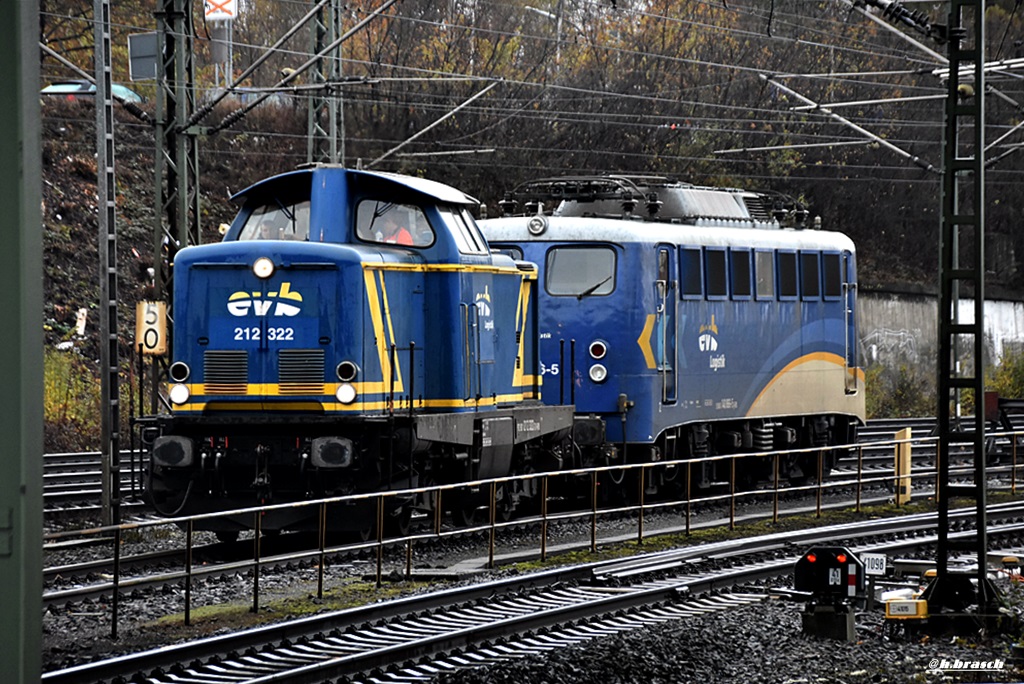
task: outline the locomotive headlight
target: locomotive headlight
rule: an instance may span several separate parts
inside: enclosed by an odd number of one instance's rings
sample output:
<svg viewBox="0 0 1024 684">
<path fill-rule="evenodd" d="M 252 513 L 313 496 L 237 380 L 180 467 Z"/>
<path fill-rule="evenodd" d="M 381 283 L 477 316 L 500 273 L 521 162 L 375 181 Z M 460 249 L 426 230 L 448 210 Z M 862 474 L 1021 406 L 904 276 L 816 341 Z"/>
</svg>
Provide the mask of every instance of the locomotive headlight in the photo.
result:
<svg viewBox="0 0 1024 684">
<path fill-rule="evenodd" d="M 589 370 L 589 376 L 592 381 L 596 383 L 601 383 L 606 380 L 608 373 L 606 367 L 603 365 L 598 363 L 591 366 Z"/>
<path fill-rule="evenodd" d="M 343 404 L 351 404 L 357 398 L 357 392 L 354 386 L 349 383 L 341 383 L 336 392 L 336 398 Z"/>
<path fill-rule="evenodd" d="M 273 261 L 267 257 L 260 257 L 253 263 L 253 272 L 256 277 L 263 279 L 269 278 L 273 274 L 275 269 Z"/>
<path fill-rule="evenodd" d="M 179 405 L 185 404 L 190 399 L 190 392 L 186 384 L 173 384 L 169 390 L 169 397 L 172 403 Z"/>
<path fill-rule="evenodd" d="M 179 361 L 171 364 L 168 373 L 170 379 L 177 383 L 182 383 L 186 381 L 190 374 L 190 368 L 186 363 Z"/>
<path fill-rule="evenodd" d="M 338 377 L 341 381 L 346 383 L 351 382 L 358 376 L 358 367 L 354 362 L 348 361 L 343 361 L 338 364 L 336 371 Z"/>
<path fill-rule="evenodd" d="M 533 216 L 527 224 L 527 230 L 531 235 L 538 236 L 544 233 L 548 226 L 547 219 L 543 216 Z"/>
<path fill-rule="evenodd" d="M 589 352 L 592 358 L 596 360 L 599 360 L 604 358 L 607 352 L 607 344 L 602 340 L 593 340 L 589 346 Z"/>
</svg>

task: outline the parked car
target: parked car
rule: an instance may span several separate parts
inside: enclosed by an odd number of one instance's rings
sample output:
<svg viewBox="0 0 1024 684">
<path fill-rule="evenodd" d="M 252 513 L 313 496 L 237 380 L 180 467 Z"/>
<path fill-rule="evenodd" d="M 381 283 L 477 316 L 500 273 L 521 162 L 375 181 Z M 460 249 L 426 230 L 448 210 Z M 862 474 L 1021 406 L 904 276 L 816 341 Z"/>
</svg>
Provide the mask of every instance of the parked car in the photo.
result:
<svg viewBox="0 0 1024 684">
<path fill-rule="evenodd" d="M 80 97 L 95 97 L 96 85 L 86 80 L 70 80 L 56 82 L 42 89 L 40 94 L 63 96 L 68 100 L 72 101 Z M 128 87 L 118 84 L 112 84 L 111 89 L 114 96 L 126 102 L 132 102 L 140 104 L 145 102 L 145 98 Z"/>
</svg>

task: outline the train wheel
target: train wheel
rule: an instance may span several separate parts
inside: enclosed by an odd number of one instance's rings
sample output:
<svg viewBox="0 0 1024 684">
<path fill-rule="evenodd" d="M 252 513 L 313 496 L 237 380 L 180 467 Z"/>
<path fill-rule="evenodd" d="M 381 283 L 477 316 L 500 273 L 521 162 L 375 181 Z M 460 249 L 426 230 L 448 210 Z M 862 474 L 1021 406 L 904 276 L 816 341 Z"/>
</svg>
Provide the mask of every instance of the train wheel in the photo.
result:
<svg viewBox="0 0 1024 684">
<path fill-rule="evenodd" d="M 456 527 L 471 527 L 475 525 L 477 520 L 476 512 L 478 507 L 469 504 L 464 504 L 455 507 L 451 510 L 451 514 L 453 523 Z"/>
<path fill-rule="evenodd" d="M 513 518 L 517 507 L 517 501 L 509 489 L 515 485 L 511 482 L 507 482 L 498 487 L 495 505 L 496 509 L 496 522 L 508 522 Z"/>
<path fill-rule="evenodd" d="M 402 506 L 386 516 L 384 529 L 385 537 L 404 537 L 409 535 L 411 527 L 412 510 L 410 506 Z"/>
</svg>

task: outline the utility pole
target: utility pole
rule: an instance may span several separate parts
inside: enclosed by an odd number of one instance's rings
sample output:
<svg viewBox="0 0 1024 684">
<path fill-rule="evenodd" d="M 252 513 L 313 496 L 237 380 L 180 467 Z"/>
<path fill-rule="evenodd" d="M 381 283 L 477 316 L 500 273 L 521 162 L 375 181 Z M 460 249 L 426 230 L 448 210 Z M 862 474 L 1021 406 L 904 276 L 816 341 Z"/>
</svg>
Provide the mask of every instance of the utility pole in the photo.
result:
<svg viewBox="0 0 1024 684">
<path fill-rule="evenodd" d="M 199 243 L 199 195 L 198 126 L 189 122 L 196 109 L 193 46 L 194 32 L 191 0 L 161 0 L 160 8 L 156 13 L 158 28 L 158 52 L 161 61 L 157 68 L 155 147 L 155 196 L 160 200 L 155 214 L 154 247 L 154 298 L 168 303 L 168 346 L 172 343 L 173 312 L 171 305 L 173 290 L 173 275 L 169 267 L 178 248 Z M 154 412 L 158 409 L 159 367 L 155 362 L 153 367 L 151 408 Z"/>
<path fill-rule="evenodd" d="M 940 258 L 938 402 L 939 441 L 938 454 L 938 498 L 939 508 L 937 576 L 923 594 L 933 614 L 967 612 L 969 606 L 976 606 L 977 614 L 963 628 L 969 630 L 998 616 L 997 607 L 998 592 L 987 577 L 987 537 L 984 372 L 985 186 L 985 0 L 951 0 L 949 19 L 949 70 L 944 118 L 944 140 Z M 964 541 L 949 539 L 949 506 L 954 497 L 968 498 L 975 504 L 977 533 Z M 950 483 L 950 447 L 953 442 L 971 441 L 974 455 L 973 483 L 964 485 Z M 960 420 L 953 421 L 951 411 L 963 390 L 973 390 L 975 404 L 972 431 L 961 432 Z M 972 552 L 978 565 L 973 575 L 953 572 L 947 563 L 952 552 Z M 961 285 L 974 297 L 973 321 L 962 323 L 960 312 Z M 961 369 L 959 349 L 971 350 L 971 363 Z"/>
<path fill-rule="evenodd" d="M 0 333 L 0 373 L 5 381 L 5 392 L 0 393 L 0 430 L 6 441 L 0 455 L 0 570 L 0 662 L 3 668 L 3 681 L 22 684 L 39 683 L 41 674 L 42 606 L 42 544 L 43 516 L 42 493 L 43 413 L 42 250 L 39 70 L 39 8 L 36 0 L 0 1 L 0 63 L 6 67 L 0 86 L 0 158 L 0 207 L 0 232 L 4 237 L 4 248 L 0 252 L 0 297 L 6 321 Z"/>
<path fill-rule="evenodd" d="M 939 275 L 940 283 L 938 359 L 937 367 L 939 444 L 937 458 L 938 539 L 936 577 L 924 592 L 934 628 L 966 633 L 991 624 L 998 616 L 998 592 L 987 576 L 987 483 L 985 441 L 984 375 L 985 177 L 985 0 L 951 0 L 947 25 L 932 25 L 923 13 L 909 10 L 896 0 L 866 0 L 893 23 L 906 25 L 948 47 L 948 75 L 944 114 Z M 950 540 L 949 508 L 954 497 L 972 500 L 976 511 L 976 535 L 965 540 Z M 974 456 L 973 482 L 967 485 L 950 483 L 950 444 L 971 442 Z M 953 412 L 963 390 L 973 390 L 975 404 L 972 430 L 963 430 L 959 415 Z M 951 553 L 972 552 L 977 562 L 972 573 L 955 572 L 948 566 Z M 966 324 L 961 317 L 962 286 L 973 298 L 973 319 Z M 970 364 L 961 365 L 960 350 L 970 350 Z"/>
<path fill-rule="evenodd" d="M 101 420 L 102 520 L 105 525 L 120 523 L 120 435 L 118 311 L 114 145 L 110 31 L 110 0 L 94 0 L 94 63 L 96 88 L 97 172 L 98 220 L 100 344 L 102 413 Z"/>
</svg>

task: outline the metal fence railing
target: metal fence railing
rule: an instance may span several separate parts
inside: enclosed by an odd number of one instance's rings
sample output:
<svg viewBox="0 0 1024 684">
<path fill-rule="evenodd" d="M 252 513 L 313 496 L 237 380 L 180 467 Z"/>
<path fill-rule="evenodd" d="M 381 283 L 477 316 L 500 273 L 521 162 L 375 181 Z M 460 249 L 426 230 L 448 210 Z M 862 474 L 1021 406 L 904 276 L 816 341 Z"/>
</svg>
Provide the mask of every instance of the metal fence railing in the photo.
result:
<svg viewBox="0 0 1024 684">
<path fill-rule="evenodd" d="M 486 532 L 488 539 L 488 567 L 494 567 L 498 531 L 508 526 L 538 525 L 538 558 L 545 561 L 548 556 L 549 527 L 554 521 L 589 520 L 591 552 L 597 551 L 600 519 L 631 514 L 636 516 L 636 542 L 641 545 L 645 538 L 645 515 L 657 511 L 678 510 L 685 533 L 689 536 L 695 507 L 711 505 L 728 506 L 728 529 L 736 529 L 738 504 L 748 500 L 771 498 L 772 521 L 780 519 L 782 497 L 800 493 L 814 497 L 816 517 L 821 517 L 825 492 L 852 492 L 854 510 L 861 511 L 865 487 L 883 487 L 894 492 L 903 478 L 933 482 L 932 494 L 937 490 L 938 472 L 934 462 L 939 439 L 932 436 L 863 444 L 787 451 L 714 456 L 703 459 L 679 460 L 537 473 L 410 489 L 384 491 L 278 504 L 46 534 L 45 542 L 111 536 L 113 545 L 112 602 L 112 637 L 117 637 L 119 591 L 133 583 L 122 578 L 121 569 L 124 534 L 175 525 L 185 532 L 185 558 L 183 570 L 162 575 L 166 579 L 184 582 L 184 623 L 190 625 L 194 579 L 217 569 L 208 565 L 197 569 L 192 561 L 196 530 L 203 527 L 203 521 L 230 516 L 252 516 L 253 558 L 242 565 L 252 568 L 252 611 L 260 610 L 260 569 L 263 564 L 313 560 L 317 569 L 317 597 L 323 599 L 327 558 L 334 554 L 372 548 L 375 558 L 375 577 L 378 588 L 382 582 L 385 548 L 405 545 L 405 577 L 411 577 L 415 542 L 439 539 L 471 531 Z M 316 520 L 318 547 L 268 559 L 262 556 L 261 520 L 266 513 L 309 508 L 304 518 Z M 332 512 L 359 503 L 376 511 L 375 538 L 364 543 L 327 546 Z M 403 501 L 418 497 L 433 502 L 434 515 L 428 530 L 421 528 L 401 536 L 386 537 L 384 520 L 389 498 Z M 457 529 L 442 523 L 445 498 L 469 491 L 486 492 L 488 517 L 484 523 Z M 506 521 L 498 513 L 499 490 L 518 481 L 531 481 L 540 493 L 539 508 L 531 515 Z M 561 478 L 574 478 L 589 485 L 589 507 L 568 511 L 551 511 L 551 484 Z M 994 465 L 986 470 L 991 481 L 1016 493 L 1018 465 L 1018 443 L 1023 443 L 1024 432 L 992 433 L 993 438 L 1008 442 L 1010 463 Z M 906 443 L 916 456 L 909 473 L 874 466 L 865 468 L 864 449 L 890 449 L 892 454 Z M 806 484 L 781 483 L 780 468 L 783 458 L 809 454 L 817 465 L 817 474 Z M 693 491 L 693 469 L 713 461 L 728 462 L 729 481 L 706 491 Z M 752 488 L 739 486 L 744 459 L 771 459 L 771 482 Z M 633 480 L 637 486 L 632 500 L 601 506 L 599 491 L 602 482 L 613 479 L 618 482 Z M 684 478 L 674 497 L 651 499 L 647 493 L 649 483 Z M 972 460 L 967 465 L 950 467 L 950 478 L 973 478 L 974 468 Z M 833 450 L 845 456 L 831 474 L 823 472 Z"/>
</svg>

